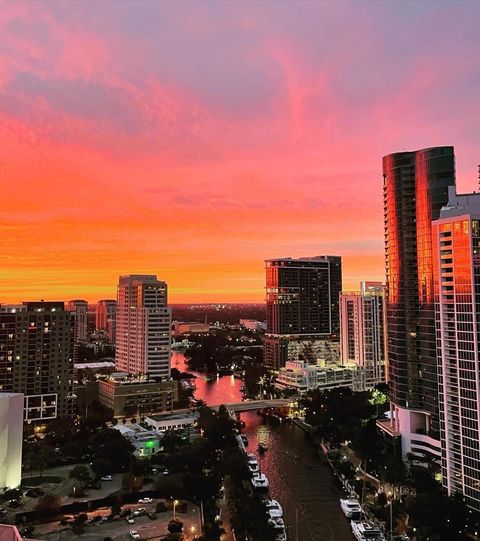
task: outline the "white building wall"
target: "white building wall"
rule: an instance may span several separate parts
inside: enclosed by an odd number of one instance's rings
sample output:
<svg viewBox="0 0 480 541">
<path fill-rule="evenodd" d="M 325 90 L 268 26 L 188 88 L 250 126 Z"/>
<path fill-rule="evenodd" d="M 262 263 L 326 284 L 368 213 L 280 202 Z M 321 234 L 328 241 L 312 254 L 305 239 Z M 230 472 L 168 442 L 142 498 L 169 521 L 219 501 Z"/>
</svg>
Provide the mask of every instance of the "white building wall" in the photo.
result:
<svg viewBox="0 0 480 541">
<path fill-rule="evenodd" d="M 19 486 L 21 482 L 22 449 L 23 437 L 23 414 L 24 398 L 23 394 L 17 393 L 0 393 L 0 488 L 15 488 Z"/>
</svg>

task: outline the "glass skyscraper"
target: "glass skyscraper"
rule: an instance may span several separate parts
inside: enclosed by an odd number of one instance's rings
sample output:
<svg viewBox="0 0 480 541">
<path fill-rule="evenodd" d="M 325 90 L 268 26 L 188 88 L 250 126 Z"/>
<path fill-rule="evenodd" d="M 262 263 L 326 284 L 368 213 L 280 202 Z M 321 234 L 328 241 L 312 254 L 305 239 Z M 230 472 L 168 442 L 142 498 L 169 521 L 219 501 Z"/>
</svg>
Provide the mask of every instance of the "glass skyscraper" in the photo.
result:
<svg viewBox="0 0 480 541">
<path fill-rule="evenodd" d="M 383 423 L 390 435 L 401 438 L 403 454 L 410 451 L 429 452 L 438 445 L 439 431 L 437 371 L 433 286 L 432 221 L 439 217 L 442 206 L 448 202 L 448 186 L 455 186 L 455 163 L 453 146 L 431 148 L 410 152 L 394 153 L 383 158 L 386 285 L 388 371 L 392 395 L 393 419 L 391 423 Z M 412 433 L 418 443 L 412 446 Z"/>
</svg>

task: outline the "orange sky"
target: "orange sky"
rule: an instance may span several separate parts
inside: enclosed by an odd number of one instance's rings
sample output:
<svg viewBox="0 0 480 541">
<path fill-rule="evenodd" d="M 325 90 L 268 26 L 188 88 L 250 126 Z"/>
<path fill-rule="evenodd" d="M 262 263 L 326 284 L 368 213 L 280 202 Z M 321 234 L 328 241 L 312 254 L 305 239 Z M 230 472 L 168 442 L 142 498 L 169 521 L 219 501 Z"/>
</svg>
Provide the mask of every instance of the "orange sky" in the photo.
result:
<svg viewBox="0 0 480 541">
<path fill-rule="evenodd" d="M 332 2 L 306 3 L 226 3 L 174 2 L 117 3 L 93 1 L 83 3 L 21 2 L 3 4 L 0 9 L 0 303 L 25 300 L 114 297 L 119 274 L 151 273 L 168 282 L 171 302 L 263 302 L 263 259 L 280 256 L 343 255 L 345 289 L 357 288 L 359 280 L 383 280 L 382 154 L 444 143 L 456 145 L 460 189 L 473 189 L 479 156 L 479 45 L 476 26 L 480 5 L 412 4 L 408 14 L 397 4 Z"/>
</svg>

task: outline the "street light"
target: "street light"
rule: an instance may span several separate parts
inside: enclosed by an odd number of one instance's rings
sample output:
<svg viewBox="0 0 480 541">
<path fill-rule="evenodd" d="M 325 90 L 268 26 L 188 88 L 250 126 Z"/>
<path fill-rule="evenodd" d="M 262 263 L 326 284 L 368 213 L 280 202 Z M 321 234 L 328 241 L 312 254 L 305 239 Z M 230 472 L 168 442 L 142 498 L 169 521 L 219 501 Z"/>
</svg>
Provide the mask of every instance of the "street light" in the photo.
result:
<svg viewBox="0 0 480 541">
<path fill-rule="evenodd" d="M 173 502 L 173 519 L 177 518 L 176 517 L 176 506 L 179 502 L 176 498 Z"/>
</svg>

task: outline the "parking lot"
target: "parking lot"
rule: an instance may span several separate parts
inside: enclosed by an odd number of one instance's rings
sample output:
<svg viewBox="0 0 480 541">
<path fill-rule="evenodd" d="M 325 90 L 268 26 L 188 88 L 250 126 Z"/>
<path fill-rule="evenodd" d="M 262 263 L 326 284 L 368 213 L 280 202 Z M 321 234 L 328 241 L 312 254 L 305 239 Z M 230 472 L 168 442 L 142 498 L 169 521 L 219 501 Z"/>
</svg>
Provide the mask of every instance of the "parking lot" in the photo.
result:
<svg viewBox="0 0 480 541">
<path fill-rule="evenodd" d="M 151 539 L 156 539 L 168 533 L 167 529 L 168 523 L 173 517 L 173 510 L 170 509 L 164 512 L 156 513 L 156 519 L 150 519 L 147 514 L 134 518 L 134 524 L 128 524 L 125 518 L 115 517 L 111 522 L 97 522 L 85 525 L 85 533 L 75 535 L 69 527 L 60 526 L 58 522 L 42 525 L 38 525 L 35 529 L 34 537 L 51 540 L 58 539 L 64 541 L 79 539 L 97 541 L 102 540 L 106 537 L 110 537 L 115 541 L 131 539 L 130 530 L 136 530 L 142 540 Z M 198 507 L 188 501 L 186 513 L 175 512 L 176 517 L 184 523 L 184 531 L 191 540 L 200 530 L 200 511 Z M 133 512 L 141 508 L 145 508 L 147 513 L 154 511 L 157 503 L 164 500 L 157 499 L 151 504 L 128 504 L 123 506 L 122 510 L 129 508 Z M 90 521 L 97 516 L 107 517 L 110 513 L 110 508 L 103 508 L 87 514 Z"/>
</svg>

